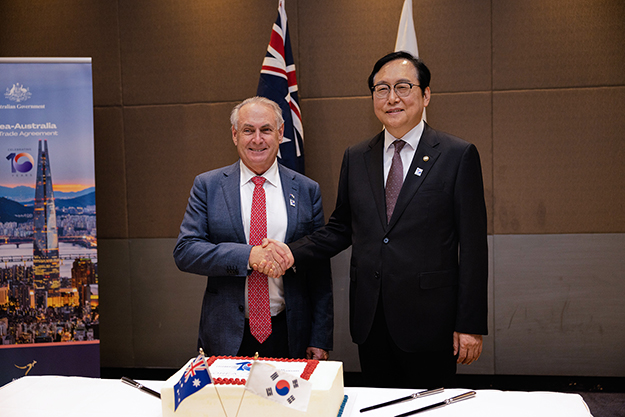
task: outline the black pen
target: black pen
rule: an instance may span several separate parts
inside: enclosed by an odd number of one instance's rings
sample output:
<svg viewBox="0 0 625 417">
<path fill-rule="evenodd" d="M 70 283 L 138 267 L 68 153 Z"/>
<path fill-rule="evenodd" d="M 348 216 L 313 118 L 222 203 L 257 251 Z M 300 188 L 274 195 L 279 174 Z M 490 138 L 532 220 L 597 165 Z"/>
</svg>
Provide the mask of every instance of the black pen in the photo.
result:
<svg viewBox="0 0 625 417">
<path fill-rule="evenodd" d="M 396 417 L 404 417 L 441 407 L 461 401 L 475 397 L 476 393 L 475 391 L 471 391 L 448 399 L 441 402 L 437 403 L 408 412 L 395 416 Z"/>
<path fill-rule="evenodd" d="M 126 377 L 121 377 L 121 381 L 125 383 L 142 391 L 152 395 L 160 399 L 161 398 L 160 393 L 157 392 L 151 389 L 146 387 L 139 383 L 138 382 Z"/>
<path fill-rule="evenodd" d="M 438 388 L 436 389 L 428 390 L 412 394 L 408 396 L 386 402 L 379 404 L 367 407 L 360 410 L 361 413 L 364 412 L 376 409 L 383 407 L 388 406 L 415 399 L 423 397 L 440 393 L 444 391 L 444 388 Z"/>
</svg>

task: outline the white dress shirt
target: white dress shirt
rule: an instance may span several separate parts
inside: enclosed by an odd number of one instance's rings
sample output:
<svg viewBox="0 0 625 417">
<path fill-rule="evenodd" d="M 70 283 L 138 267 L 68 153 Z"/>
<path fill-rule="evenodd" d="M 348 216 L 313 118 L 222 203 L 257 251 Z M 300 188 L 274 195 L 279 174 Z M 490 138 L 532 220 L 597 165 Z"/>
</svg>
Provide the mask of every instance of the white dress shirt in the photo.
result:
<svg viewBox="0 0 625 417">
<path fill-rule="evenodd" d="M 400 152 L 403 168 L 403 178 L 405 179 L 409 169 L 424 129 L 424 121 L 422 120 L 421 122 L 401 138 L 396 138 L 387 131 L 389 130 L 385 130 L 384 147 L 384 154 L 383 158 L 384 164 L 384 181 L 385 187 L 392 162 L 392 158 L 394 153 L 394 145 L 391 144 L 396 140 L 400 139 L 404 140 L 406 143 Z"/>
<path fill-rule="evenodd" d="M 273 165 L 262 175 L 266 180 L 263 186 L 266 198 L 267 224 L 267 237 L 284 242 L 288 223 L 287 211 L 281 184 L 277 159 Z M 249 169 L 244 163 L 240 161 L 240 181 L 241 211 L 246 240 L 249 244 L 251 210 L 253 193 L 255 186 L 251 180 L 256 174 Z M 284 289 L 282 277 L 276 279 L 268 278 L 271 316 L 275 316 L 285 309 Z M 245 316 L 249 318 L 248 297 L 248 283 L 246 277 L 245 290 Z"/>
</svg>

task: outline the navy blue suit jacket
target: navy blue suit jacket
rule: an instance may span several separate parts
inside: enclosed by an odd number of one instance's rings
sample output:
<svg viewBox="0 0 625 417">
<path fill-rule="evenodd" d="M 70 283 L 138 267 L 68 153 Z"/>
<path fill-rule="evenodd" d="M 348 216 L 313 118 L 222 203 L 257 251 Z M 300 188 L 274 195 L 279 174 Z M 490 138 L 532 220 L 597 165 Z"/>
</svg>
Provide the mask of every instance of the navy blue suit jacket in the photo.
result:
<svg viewBox="0 0 625 417">
<path fill-rule="evenodd" d="M 236 355 L 241 344 L 244 330 L 245 279 L 248 274 L 248 265 L 251 248 L 246 242 L 241 214 L 240 191 L 240 166 L 238 161 L 233 165 L 200 174 L 195 179 L 174 252 L 175 261 L 180 270 L 207 276 L 207 285 L 203 301 L 198 344 L 209 355 Z M 333 337 L 333 307 L 331 273 L 329 258 L 289 269 L 283 277 L 288 331 L 289 351 L 292 357 L 303 358 L 308 346 L 331 350 Z M 311 233 L 324 224 L 324 219 L 320 189 L 316 182 L 279 164 L 279 172 L 288 215 L 288 225 L 285 239 L 287 243 Z"/>
<path fill-rule="evenodd" d="M 476 147 L 456 137 L 435 130 L 426 125 L 400 192 L 390 223 L 386 222 L 383 162 L 384 133 L 380 133 L 373 138 L 350 147 L 345 152 L 340 174 L 336 207 L 327 225 L 311 235 L 289 245 L 297 262 L 324 256 L 331 256 L 352 245 L 350 272 L 350 328 L 353 341 L 358 344 L 364 343 L 370 331 L 378 301 L 382 298 L 388 330 L 396 345 L 406 352 L 451 350 L 453 331 L 474 334 L 487 334 L 487 295 L 488 261 L 486 213 L 480 160 Z"/>
</svg>

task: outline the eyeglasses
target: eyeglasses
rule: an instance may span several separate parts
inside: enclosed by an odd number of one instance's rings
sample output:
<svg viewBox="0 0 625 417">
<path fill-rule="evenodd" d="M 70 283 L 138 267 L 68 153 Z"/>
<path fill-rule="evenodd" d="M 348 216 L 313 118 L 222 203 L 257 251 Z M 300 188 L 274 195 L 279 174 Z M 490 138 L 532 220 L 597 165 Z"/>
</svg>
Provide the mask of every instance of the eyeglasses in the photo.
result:
<svg viewBox="0 0 625 417">
<path fill-rule="evenodd" d="M 394 85 L 393 89 L 398 97 L 406 97 L 410 94 L 413 87 L 420 87 L 420 85 L 407 82 L 399 82 Z M 387 84 L 378 84 L 371 88 L 372 92 L 375 94 L 376 98 L 384 99 L 388 97 L 391 90 L 391 86 Z"/>
</svg>

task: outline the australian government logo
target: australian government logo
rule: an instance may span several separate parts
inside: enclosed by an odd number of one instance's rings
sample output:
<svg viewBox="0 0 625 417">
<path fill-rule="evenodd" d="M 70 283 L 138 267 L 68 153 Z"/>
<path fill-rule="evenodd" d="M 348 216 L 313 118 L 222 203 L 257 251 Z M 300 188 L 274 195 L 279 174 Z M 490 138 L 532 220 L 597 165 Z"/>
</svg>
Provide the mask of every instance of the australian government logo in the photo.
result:
<svg viewBox="0 0 625 417">
<path fill-rule="evenodd" d="M 19 103 L 28 100 L 32 94 L 30 93 L 29 88 L 25 88 L 22 84 L 16 83 L 10 88 L 6 89 L 5 97 L 8 99 Z"/>
<path fill-rule="evenodd" d="M 38 105 L 34 104 L 20 104 L 30 99 L 32 95 L 30 89 L 19 83 L 14 83 L 11 87 L 7 87 L 4 95 L 7 100 L 17 103 L 15 104 L 0 104 L 0 109 L 45 109 L 45 104 Z"/>
</svg>

